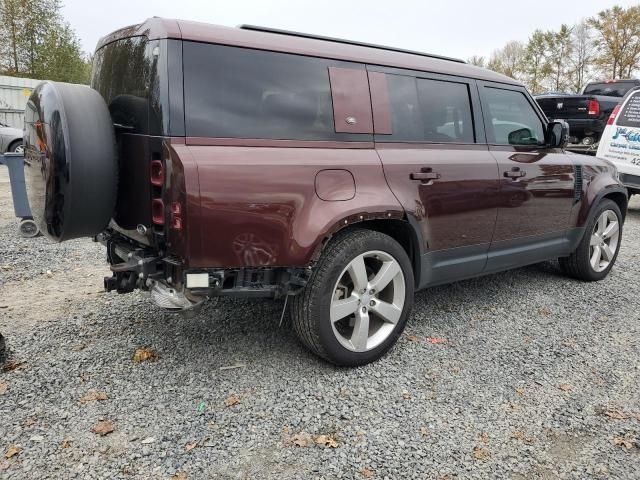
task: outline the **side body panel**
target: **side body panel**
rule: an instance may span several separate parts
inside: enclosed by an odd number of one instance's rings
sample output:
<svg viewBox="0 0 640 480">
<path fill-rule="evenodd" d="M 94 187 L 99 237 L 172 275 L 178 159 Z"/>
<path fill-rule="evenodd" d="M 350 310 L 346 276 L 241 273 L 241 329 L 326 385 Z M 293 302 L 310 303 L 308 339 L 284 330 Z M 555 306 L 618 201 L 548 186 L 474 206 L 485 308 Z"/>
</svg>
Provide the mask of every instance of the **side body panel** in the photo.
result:
<svg viewBox="0 0 640 480">
<path fill-rule="evenodd" d="M 511 201 L 509 206 L 504 206 L 498 209 L 498 218 L 494 238 L 494 242 L 544 234 L 565 232 L 569 226 L 569 215 L 575 200 L 575 173 L 571 157 L 560 150 L 550 149 L 523 150 L 516 147 L 490 146 L 490 152 L 498 161 L 502 192 L 517 191 L 522 193 Z M 509 178 L 504 175 L 516 171 L 524 174 L 523 177 Z"/>
<path fill-rule="evenodd" d="M 484 268 L 496 221 L 497 208 L 500 202 L 496 163 L 484 146 L 424 145 L 407 148 L 402 145 L 377 144 L 378 152 L 383 163 L 386 177 L 390 187 L 402 205 L 412 224 L 418 226 L 423 243 L 422 250 L 428 253 L 421 277 L 421 284 L 447 279 L 451 280 L 481 273 Z M 440 178 L 425 182 L 411 178 L 412 173 L 427 171 L 439 174 Z M 441 252 L 434 257 L 433 252 Z"/>
<path fill-rule="evenodd" d="M 197 164 L 200 188 L 201 214 L 200 220 L 201 242 L 200 254 L 190 257 L 190 267 L 297 266 L 310 265 L 325 238 L 346 224 L 377 218 L 403 218 L 402 208 L 387 186 L 378 156 L 374 149 L 342 148 L 299 148 L 293 141 L 291 147 L 199 145 L 191 145 L 186 148 Z M 340 201 L 326 201 L 319 198 L 315 190 L 316 174 L 326 169 L 348 169 L 355 181 L 356 193 L 352 199 Z"/>
</svg>

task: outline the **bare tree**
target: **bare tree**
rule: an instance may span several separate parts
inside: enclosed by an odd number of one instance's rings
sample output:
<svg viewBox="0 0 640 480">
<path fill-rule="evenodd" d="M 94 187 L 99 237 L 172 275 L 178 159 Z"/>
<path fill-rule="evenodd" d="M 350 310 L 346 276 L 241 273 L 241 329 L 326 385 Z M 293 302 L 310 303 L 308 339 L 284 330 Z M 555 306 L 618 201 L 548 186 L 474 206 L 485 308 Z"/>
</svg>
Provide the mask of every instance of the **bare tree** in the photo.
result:
<svg viewBox="0 0 640 480">
<path fill-rule="evenodd" d="M 468 63 L 472 65 L 484 68 L 486 67 L 486 61 L 485 57 L 481 56 L 474 55 L 467 60 L 467 64 Z"/>
<path fill-rule="evenodd" d="M 511 41 L 506 44 L 504 48 L 494 51 L 488 63 L 488 68 L 497 72 L 513 78 L 518 79 L 522 71 L 525 49 L 523 43 L 516 41 Z"/>
<path fill-rule="evenodd" d="M 577 93 L 581 92 L 585 85 L 591 80 L 593 72 L 592 64 L 595 56 L 595 45 L 593 37 L 593 33 L 587 21 L 583 20 L 573 28 L 571 38 L 572 47 L 571 54 L 568 59 L 570 63 L 570 74 L 572 89 Z"/>
<path fill-rule="evenodd" d="M 550 76 L 552 81 L 551 88 L 558 92 L 567 89 L 569 83 L 569 78 L 567 64 L 567 58 L 571 55 L 572 47 L 571 39 L 573 28 L 563 24 L 558 32 L 549 31 L 545 33 L 547 61 L 550 72 Z"/>
<path fill-rule="evenodd" d="M 543 86 L 550 73 L 548 62 L 546 60 L 546 48 L 547 46 L 545 34 L 540 30 L 536 30 L 529 39 L 525 49 L 523 66 L 522 68 L 524 75 L 523 79 L 529 90 L 534 93 L 542 93 Z"/>
</svg>

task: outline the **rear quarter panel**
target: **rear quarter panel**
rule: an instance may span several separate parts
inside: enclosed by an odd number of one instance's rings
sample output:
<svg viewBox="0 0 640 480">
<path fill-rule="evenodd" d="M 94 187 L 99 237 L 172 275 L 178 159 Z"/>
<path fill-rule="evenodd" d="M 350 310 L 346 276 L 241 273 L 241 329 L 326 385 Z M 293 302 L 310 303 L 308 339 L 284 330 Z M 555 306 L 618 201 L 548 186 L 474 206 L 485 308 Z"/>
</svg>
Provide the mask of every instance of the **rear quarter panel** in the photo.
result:
<svg viewBox="0 0 640 480">
<path fill-rule="evenodd" d="M 314 148 L 207 145 L 191 145 L 186 147 L 197 166 L 199 182 L 200 206 L 199 222 L 200 249 L 193 248 L 194 255 L 188 260 L 191 267 L 306 266 L 313 262 L 320 250 L 323 240 L 346 224 L 370 218 L 398 218 L 403 216 L 402 208 L 387 186 L 379 158 L 375 150 L 367 148 Z M 327 169 L 345 169 L 351 173 L 355 181 L 355 195 L 349 200 L 326 201 L 319 198 L 315 189 L 315 179 L 318 172 Z"/>
</svg>

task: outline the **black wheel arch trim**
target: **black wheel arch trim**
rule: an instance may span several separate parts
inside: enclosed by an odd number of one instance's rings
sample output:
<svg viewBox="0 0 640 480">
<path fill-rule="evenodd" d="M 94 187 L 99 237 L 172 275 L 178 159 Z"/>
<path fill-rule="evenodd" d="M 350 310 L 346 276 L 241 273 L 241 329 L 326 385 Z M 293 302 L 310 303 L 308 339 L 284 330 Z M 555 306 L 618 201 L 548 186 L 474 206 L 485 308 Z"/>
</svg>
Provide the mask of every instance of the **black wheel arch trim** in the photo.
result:
<svg viewBox="0 0 640 480">
<path fill-rule="evenodd" d="M 626 211 L 628 206 L 629 196 L 628 190 L 624 186 L 616 185 L 612 185 L 606 187 L 599 192 L 594 198 L 591 204 L 587 218 L 589 221 L 593 213 L 602 199 L 613 193 L 619 193 L 624 195 L 626 200 L 625 203 L 624 208 L 621 208 L 621 212 L 624 220 L 626 216 Z"/>
</svg>

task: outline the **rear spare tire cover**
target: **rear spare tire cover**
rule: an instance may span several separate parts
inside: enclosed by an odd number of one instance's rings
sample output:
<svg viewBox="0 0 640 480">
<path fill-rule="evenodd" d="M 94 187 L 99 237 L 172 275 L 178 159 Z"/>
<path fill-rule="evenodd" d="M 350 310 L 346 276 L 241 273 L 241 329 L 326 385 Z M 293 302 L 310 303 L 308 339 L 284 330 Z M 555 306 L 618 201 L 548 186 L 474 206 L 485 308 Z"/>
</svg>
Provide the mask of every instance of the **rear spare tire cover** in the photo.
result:
<svg viewBox="0 0 640 480">
<path fill-rule="evenodd" d="M 29 202 L 33 217 L 42 232 L 55 241 L 97 235 L 107 226 L 113 214 L 117 195 L 117 162 L 114 129 L 107 105 L 99 93 L 86 86 L 44 81 L 36 87 L 29 99 L 25 112 L 25 172 Z"/>
</svg>

